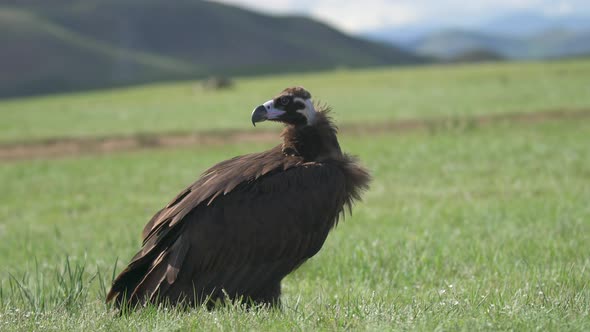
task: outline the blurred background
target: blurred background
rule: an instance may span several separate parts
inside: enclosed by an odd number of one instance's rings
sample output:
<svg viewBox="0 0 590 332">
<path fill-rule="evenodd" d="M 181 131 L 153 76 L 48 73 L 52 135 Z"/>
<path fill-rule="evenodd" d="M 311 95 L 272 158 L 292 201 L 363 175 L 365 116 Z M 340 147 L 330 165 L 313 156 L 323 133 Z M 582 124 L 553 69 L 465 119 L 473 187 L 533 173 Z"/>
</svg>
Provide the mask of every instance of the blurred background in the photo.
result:
<svg viewBox="0 0 590 332">
<path fill-rule="evenodd" d="M 203 1 L 189 0 L 0 0 L 0 97 L 12 97 L 111 87 L 152 82 L 293 72 L 360 67 L 475 61 L 502 61 L 582 57 L 590 55 L 590 2 L 583 0 L 484 0 L 471 2 L 450 0 L 440 1 L 429 0 L 403 1 L 370 0 L 361 2 L 328 0 L 310 1 L 281 0 L 271 1 L 236 0 Z"/>
</svg>

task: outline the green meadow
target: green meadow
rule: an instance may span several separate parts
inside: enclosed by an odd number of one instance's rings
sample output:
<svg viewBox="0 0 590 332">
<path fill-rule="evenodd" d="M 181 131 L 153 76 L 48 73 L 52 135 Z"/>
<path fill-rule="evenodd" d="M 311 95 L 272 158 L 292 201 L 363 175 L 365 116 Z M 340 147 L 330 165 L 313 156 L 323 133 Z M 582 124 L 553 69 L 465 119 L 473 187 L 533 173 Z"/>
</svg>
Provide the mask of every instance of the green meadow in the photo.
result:
<svg viewBox="0 0 590 332">
<path fill-rule="evenodd" d="M 430 66 L 415 68 L 386 68 L 366 70 L 344 70 L 325 73 L 236 79 L 235 89 L 219 91 L 203 90 L 198 82 L 189 82 L 56 96 L 0 101 L 0 143 L 42 140 L 85 136 L 120 136 L 155 133 L 186 132 L 222 129 L 253 129 L 249 121 L 250 113 L 255 107 L 289 86 L 302 85 L 312 92 L 316 101 L 328 103 L 333 106 L 340 124 L 361 123 L 375 123 L 403 119 L 470 116 L 474 115 L 586 108 L 590 107 L 590 60 L 575 61 L 472 65 L 458 66 Z"/>
<path fill-rule="evenodd" d="M 512 122 L 505 120 L 483 125 L 449 126 L 404 132 L 339 135 L 343 150 L 358 155 L 374 176 L 371 189 L 330 235 L 321 252 L 283 281 L 283 310 L 249 309 L 231 305 L 211 311 L 199 308 L 188 311 L 150 307 L 122 317 L 103 302 L 115 270 L 119 272 L 140 246 L 140 231 L 151 215 L 213 163 L 233 156 L 265 149 L 279 142 L 195 147 L 73 157 L 51 160 L 0 161 L 0 330 L 86 331 L 283 330 L 439 330 L 585 331 L 590 329 L 590 183 L 590 119 L 566 117 L 538 122 Z M 238 79 L 233 90 L 215 92 L 199 90 L 194 82 L 0 102 L 1 142 L 25 142 L 62 137 L 125 135 L 248 128 L 250 110 L 288 85 L 301 84 L 334 108 L 337 123 L 362 125 L 404 119 L 460 118 L 478 115 L 559 110 L 585 110 L 590 108 L 590 61 L 570 61 L 329 72 L 319 74 Z"/>
</svg>

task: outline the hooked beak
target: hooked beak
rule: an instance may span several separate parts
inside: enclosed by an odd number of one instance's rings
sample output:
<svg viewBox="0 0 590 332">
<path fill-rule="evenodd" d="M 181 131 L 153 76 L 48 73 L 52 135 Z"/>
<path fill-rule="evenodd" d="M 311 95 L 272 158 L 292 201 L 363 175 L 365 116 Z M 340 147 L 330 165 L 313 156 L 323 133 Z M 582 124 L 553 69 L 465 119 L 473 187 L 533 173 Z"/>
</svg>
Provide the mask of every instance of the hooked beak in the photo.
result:
<svg viewBox="0 0 590 332">
<path fill-rule="evenodd" d="M 256 126 L 256 123 L 265 121 L 266 120 L 276 120 L 285 113 L 285 111 L 274 108 L 274 101 L 270 100 L 259 106 L 254 109 L 251 119 L 254 126 Z"/>
<path fill-rule="evenodd" d="M 267 120 L 267 117 L 268 113 L 266 109 L 263 105 L 260 105 L 253 111 L 251 119 L 252 123 L 255 127 L 257 122 L 261 122 Z"/>
</svg>

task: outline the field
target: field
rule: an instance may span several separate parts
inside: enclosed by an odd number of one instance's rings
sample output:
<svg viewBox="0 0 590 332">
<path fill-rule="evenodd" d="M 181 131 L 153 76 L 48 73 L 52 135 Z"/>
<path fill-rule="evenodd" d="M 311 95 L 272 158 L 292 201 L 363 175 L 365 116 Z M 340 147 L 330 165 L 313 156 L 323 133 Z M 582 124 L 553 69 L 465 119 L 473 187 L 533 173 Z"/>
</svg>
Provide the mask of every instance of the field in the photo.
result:
<svg viewBox="0 0 590 332">
<path fill-rule="evenodd" d="M 340 124 L 368 124 L 401 119 L 453 117 L 503 113 L 582 109 L 590 107 L 590 60 L 551 63 L 531 63 L 491 64 L 475 66 L 435 66 L 405 69 L 384 68 L 380 70 L 354 71 L 345 70 L 318 74 L 276 76 L 253 79 L 237 79 L 235 89 L 215 92 L 202 90 L 199 84 L 192 82 L 80 94 L 0 101 L 0 143 L 86 136 L 104 136 L 197 131 L 223 129 L 253 129 L 248 119 L 253 108 L 278 93 L 284 86 L 302 85 L 312 92 L 316 101 L 329 102 L 334 108 Z"/>
<path fill-rule="evenodd" d="M 286 86 L 301 83 L 322 100 L 333 105 L 338 123 L 360 126 L 403 119 L 461 118 L 515 112 L 534 114 L 563 109 L 563 117 L 532 121 L 495 120 L 485 124 L 458 121 L 414 130 L 359 134 L 344 129 L 340 137 L 342 148 L 359 156 L 375 177 L 363 202 L 334 230 L 320 253 L 283 281 L 284 310 L 245 309 L 231 306 L 210 312 L 200 309 L 183 311 L 148 308 L 129 316 L 120 317 L 103 303 L 105 290 L 111 282 L 114 268 L 118 273 L 140 245 L 139 231 L 155 211 L 211 164 L 235 155 L 265 149 L 277 143 L 269 141 L 171 149 L 144 149 L 125 153 L 0 162 L 0 267 L 0 330 L 271 330 L 502 330 L 581 331 L 590 329 L 590 150 L 587 143 L 590 136 L 590 84 L 584 80 L 590 73 L 590 61 L 354 71 L 238 80 L 235 90 L 216 92 L 194 90 L 194 83 L 187 83 L 0 102 L 0 140 L 5 144 L 67 138 L 228 129 L 246 130 L 251 109 Z"/>
</svg>

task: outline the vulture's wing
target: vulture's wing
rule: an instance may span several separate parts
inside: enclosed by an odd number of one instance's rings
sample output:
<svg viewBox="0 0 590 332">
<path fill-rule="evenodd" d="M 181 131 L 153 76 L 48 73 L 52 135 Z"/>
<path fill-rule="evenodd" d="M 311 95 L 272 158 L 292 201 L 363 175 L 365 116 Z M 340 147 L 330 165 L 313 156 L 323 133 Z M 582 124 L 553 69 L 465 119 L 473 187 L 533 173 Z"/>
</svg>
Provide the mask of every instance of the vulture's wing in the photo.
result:
<svg viewBox="0 0 590 332">
<path fill-rule="evenodd" d="M 134 302 L 157 295 L 173 301 L 194 292 L 193 288 L 208 290 L 222 286 L 227 293 L 256 294 L 262 285 L 284 276 L 318 251 L 324 242 L 329 231 L 336 221 L 347 199 L 345 178 L 341 170 L 335 165 L 318 163 L 302 163 L 298 160 L 292 163 L 278 162 L 273 169 L 266 163 L 259 168 L 265 168 L 265 172 L 255 171 L 256 177 L 244 170 L 240 182 L 235 182 L 235 178 L 226 178 L 216 183 L 214 189 L 209 187 L 216 177 L 224 175 L 221 167 L 212 175 L 207 173 L 155 216 L 144 231 L 144 247 L 115 281 L 107 299 L 117 296 L 118 303 L 124 296 Z"/>
<path fill-rule="evenodd" d="M 296 157 L 285 157 L 282 152 L 282 147 L 278 146 L 268 151 L 240 156 L 221 162 L 207 170 L 197 181 L 177 195 L 166 207 L 158 212 L 146 225 L 142 233 L 145 243 L 151 235 L 164 225 L 173 226 L 195 208 L 202 203 L 209 205 L 220 195 L 225 195 L 231 192 L 239 185 L 250 183 L 271 172 L 280 172 L 301 164 L 301 159 Z"/>
</svg>

